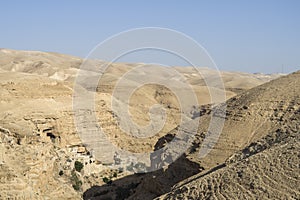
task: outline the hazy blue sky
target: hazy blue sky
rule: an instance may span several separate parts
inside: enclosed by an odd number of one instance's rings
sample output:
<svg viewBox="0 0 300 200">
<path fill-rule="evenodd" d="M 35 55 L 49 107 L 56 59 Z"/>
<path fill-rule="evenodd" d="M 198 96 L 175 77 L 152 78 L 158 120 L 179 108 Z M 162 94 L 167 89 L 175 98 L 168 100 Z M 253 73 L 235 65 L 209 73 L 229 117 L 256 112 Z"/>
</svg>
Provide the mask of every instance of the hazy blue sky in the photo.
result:
<svg viewBox="0 0 300 200">
<path fill-rule="evenodd" d="M 220 69 L 224 70 L 268 73 L 281 72 L 283 65 L 285 73 L 300 69 L 300 0 L 263 0 L 235 1 L 231 0 L 223 1 L 178 1 L 174 0 L 130 1 L 103 1 L 65 0 L 37 1 L 28 0 L 24 1 L 8 0 L 0 2 L 0 16 L 1 22 L 0 27 L 0 48 L 36 50 L 65 53 L 85 57 L 94 46 L 112 35 L 129 29 L 148 26 L 171 28 L 189 35 L 206 48 Z"/>
</svg>

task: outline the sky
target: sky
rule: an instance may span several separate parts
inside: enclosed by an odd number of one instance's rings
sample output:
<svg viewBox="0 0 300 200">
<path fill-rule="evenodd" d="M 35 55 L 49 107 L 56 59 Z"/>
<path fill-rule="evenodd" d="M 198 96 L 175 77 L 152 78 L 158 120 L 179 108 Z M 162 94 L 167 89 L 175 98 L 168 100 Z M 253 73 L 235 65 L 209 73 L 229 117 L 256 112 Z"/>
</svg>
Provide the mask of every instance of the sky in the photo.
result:
<svg viewBox="0 0 300 200">
<path fill-rule="evenodd" d="M 181 32 L 191 37 L 204 47 L 221 70 L 234 71 L 272 73 L 288 73 L 300 69 L 300 1 L 296 0 L 228 0 L 224 1 L 209 0 L 205 1 L 197 0 L 181 1 L 177 0 L 157 0 L 145 1 L 129 0 L 125 1 L 67 0 L 36 1 L 30 0 L 23 1 L 19 0 L 0 1 L 0 48 L 5 48 L 21 50 L 35 50 L 68 54 L 82 57 L 86 57 L 96 45 L 115 34 L 135 28 L 150 27 L 159 27 L 171 29 Z M 129 57 L 128 62 L 143 62 L 143 56 L 138 55 Z M 181 63 L 176 63 L 170 58 L 170 65 L 180 65 Z"/>
</svg>

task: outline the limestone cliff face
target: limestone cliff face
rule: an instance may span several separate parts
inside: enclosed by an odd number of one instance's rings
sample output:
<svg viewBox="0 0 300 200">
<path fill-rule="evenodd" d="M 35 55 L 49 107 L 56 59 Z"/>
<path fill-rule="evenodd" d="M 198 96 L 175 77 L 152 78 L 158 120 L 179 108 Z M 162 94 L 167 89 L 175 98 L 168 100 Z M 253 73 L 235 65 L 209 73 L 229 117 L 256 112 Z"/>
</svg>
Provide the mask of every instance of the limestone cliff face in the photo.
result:
<svg viewBox="0 0 300 200">
<path fill-rule="evenodd" d="M 59 156 L 65 156 L 62 154 L 59 155 L 56 151 L 55 146 L 45 139 L 46 140 L 32 136 L 25 137 L 20 140 L 17 136 L 13 135 L 9 130 L 1 129 L 1 159 L 0 163 L 1 173 L 1 182 L 0 186 L 2 199 L 7 199 L 11 198 L 20 199 L 49 199 L 54 198 L 79 199 L 79 195 L 74 190 L 66 178 L 60 177 L 58 173 L 60 169 L 59 164 Z"/>
</svg>

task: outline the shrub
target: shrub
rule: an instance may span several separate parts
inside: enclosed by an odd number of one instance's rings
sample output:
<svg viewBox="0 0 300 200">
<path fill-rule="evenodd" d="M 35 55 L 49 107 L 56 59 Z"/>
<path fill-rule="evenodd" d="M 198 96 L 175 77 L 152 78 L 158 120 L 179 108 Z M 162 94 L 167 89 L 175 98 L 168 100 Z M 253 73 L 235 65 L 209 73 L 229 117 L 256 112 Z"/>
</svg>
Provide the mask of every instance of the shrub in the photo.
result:
<svg viewBox="0 0 300 200">
<path fill-rule="evenodd" d="M 113 178 L 114 176 L 116 179 L 117 175 L 117 172 L 114 172 L 113 174 Z"/>
<path fill-rule="evenodd" d="M 105 177 L 102 179 L 104 183 L 105 182 L 107 184 L 111 184 L 112 182 L 112 180 L 106 177 Z"/>
<path fill-rule="evenodd" d="M 71 175 L 71 179 L 72 185 L 75 190 L 80 190 L 80 189 L 82 185 L 82 183 L 77 176 L 74 170 L 73 172 L 72 170 Z"/>
<path fill-rule="evenodd" d="M 80 162 L 79 161 L 75 161 L 75 162 L 74 166 L 76 171 L 80 172 L 82 169 L 84 165 Z"/>
</svg>

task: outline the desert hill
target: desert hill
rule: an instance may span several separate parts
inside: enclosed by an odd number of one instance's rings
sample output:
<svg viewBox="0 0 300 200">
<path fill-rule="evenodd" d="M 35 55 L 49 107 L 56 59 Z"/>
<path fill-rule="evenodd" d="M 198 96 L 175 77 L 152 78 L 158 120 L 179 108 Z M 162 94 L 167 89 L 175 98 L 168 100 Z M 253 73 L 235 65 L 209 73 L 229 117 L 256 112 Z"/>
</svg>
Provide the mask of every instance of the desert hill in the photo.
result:
<svg viewBox="0 0 300 200">
<path fill-rule="evenodd" d="M 184 181 L 173 187 L 171 192 L 157 199 L 182 199 L 186 198 L 191 199 L 227 199 L 300 199 L 300 189 L 299 168 L 300 164 L 299 157 L 300 103 L 299 98 L 300 86 L 300 72 L 296 72 L 290 75 L 285 76 L 248 91 L 243 94 L 228 101 L 228 111 L 238 111 L 238 113 L 231 114 L 227 117 L 238 121 L 241 125 L 232 127 L 231 133 L 227 135 L 225 141 L 219 140 L 220 143 L 207 159 L 213 157 L 216 162 L 214 167 L 210 164 L 210 170 L 196 175 Z M 244 142 L 239 144 L 246 144 L 241 150 L 234 153 L 228 153 L 227 156 L 220 154 L 224 149 L 233 152 L 230 144 L 238 143 L 241 137 Z M 257 117 L 259 120 L 252 123 L 251 117 Z M 220 161 L 220 155 L 228 159 Z M 242 122 L 247 119 L 248 127 Z M 228 136 L 232 134 L 232 139 Z M 223 146 L 227 143 L 227 147 Z"/>
<path fill-rule="evenodd" d="M 7 49 L 0 49 L 0 69 L 13 72 L 20 72 L 39 75 L 59 80 L 73 81 L 78 72 L 79 67 L 85 60 L 81 58 L 57 53 L 52 53 L 36 51 L 23 51 Z M 266 74 L 253 74 L 238 72 L 220 72 L 226 88 L 237 91 L 251 88 L 278 77 L 278 74 L 264 75 Z M 116 81 L 116 79 L 126 72 L 139 64 L 131 63 L 112 63 L 113 67 L 109 67 L 104 77 L 103 77 L 105 84 Z M 186 77 L 192 85 L 205 86 L 203 78 L 199 76 L 199 72 L 193 67 L 175 67 L 179 72 L 186 76 Z M 202 74 L 207 74 L 213 76 L 217 74 L 211 69 L 203 67 L 199 69 Z M 92 64 L 90 65 L 98 65 L 105 64 L 105 62 L 100 60 L 89 60 Z"/>
<path fill-rule="evenodd" d="M 147 174 L 125 177 L 115 181 L 113 185 L 95 186 L 84 193 L 84 199 L 101 199 L 107 197 L 134 199 L 151 199 L 171 189 L 171 192 L 160 197 L 160 199 L 190 199 L 231 198 L 235 199 L 246 198 L 299 199 L 299 127 L 300 108 L 299 95 L 299 89 L 300 72 L 296 72 L 290 75 L 285 76 L 244 92 L 228 100 L 226 118 L 224 128 L 217 143 L 209 154 L 204 158 L 199 158 L 199 151 L 208 127 L 210 116 L 209 112 L 200 115 L 201 126 L 191 149 L 179 159 L 173 163 L 166 169 Z M 119 191 L 126 191 L 126 196 L 118 196 Z M 197 173 L 196 175 L 189 177 L 192 173 Z M 133 184 L 128 188 L 129 183 Z"/>
<path fill-rule="evenodd" d="M 254 141 L 266 136 L 267 132 L 271 132 L 282 125 L 276 123 L 269 118 L 274 109 L 278 109 L 278 116 L 274 114 L 273 119 L 280 119 L 281 114 L 290 105 L 280 98 L 288 95 L 277 92 L 277 85 L 265 85 L 261 89 L 253 88 L 277 77 L 279 75 L 267 75 L 226 72 L 220 72 L 225 84 L 227 99 L 231 98 L 228 103 L 228 119 L 225 124 L 224 133 L 216 147 L 218 150 L 212 151 L 211 155 L 217 155 L 215 160 L 207 159 L 199 160 L 197 154 L 203 136 L 206 132 L 206 126 L 209 120 L 209 114 L 201 115 L 200 119 L 204 125 L 200 127 L 193 150 L 182 157 L 167 170 L 167 176 L 160 171 L 155 173 L 158 181 L 153 181 L 152 174 L 146 175 L 147 177 L 120 172 L 110 171 L 101 160 L 96 160 L 79 138 L 74 123 L 74 111 L 72 107 L 72 101 L 74 90 L 74 82 L 83 59 L 75 57 L 54 53 L 0 49 L 0 89 L 1 93 L 0 116 L 0 199 L 10 198 L 29 199 L 80 199 L 84 191 L 96 185 L 105 185 L 104 178 L 111 177 L 114 182 L 122 187 L 131 182 L 136 183 L 134 191 L 140 190 L 131 198 L 139 198 L 142 193 L 147 198 L 153 198 L 170 191 L 173 185 L 187 178 L 200 172 L 206 171 L 222 163 L 234 153 L 248 146 Z M 111 102 L 114 85 L 120 76 L 133 68 L 137 64 L 119 63 L 112 63 L 97 87 L 95 113 L 100 124 L 114 143 L 133 152 L 144 152 L 151 151 L 159 146 L 164 137 L 169 137 L 177 126 L 178 106 L 176 98 L 167 88 L 155 85 L 147 85 L 138 89 L 131 98 L 129 108 L 135 122 L 143 125 L 149 122 L 148 110 L 150 106 L 157 103 L 164 105 L 167 110 L 169 121 L 159 134 L 145 140 L 137 140 L 121 132 L 118 127 L 118 119 L 111 110 Z M 201 105 L 209 109 L 211 102 L 207 86 L 194 68 L 184 67 L 175 67 L 178 71 L 184 75 L 195 90 Z M 206 73 L 212 77 L 216 75 L 212 69 L 200 68 L 201 73 Z M 83 169 L 76 171 L 75 166 L 76 161 L 84 164 Z M 259 98 L 265 99 L 264 105 L 269 105 L 268 109 L 260 104 Z M 93 60 L 91 64 L 100 65 L 105 61 Z M 267 119 L 256 132 L 257 124 Z M 265 92 L 269 92 L 270 97 L 261 97 Z M 242 136 L 238 129 L 246 130 Z M 168 176 L 167 185 L 162 181 Z M 179 171 L 183 172 L 175 178 L 174 177 Z M 162 184 L 160 192 L 155 192 L 160 186 Z M 139 182 L 140 178 L 144 178 L 144 182 Z M 87 93 L 92 92 L 83 87 Z M 287 86 L 282 83 L 282 89 Z M 152 180 L 152 184 L 147 183 Z"/>
</svg>

